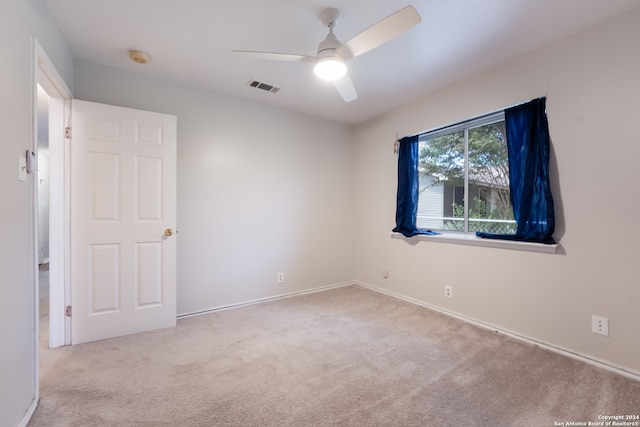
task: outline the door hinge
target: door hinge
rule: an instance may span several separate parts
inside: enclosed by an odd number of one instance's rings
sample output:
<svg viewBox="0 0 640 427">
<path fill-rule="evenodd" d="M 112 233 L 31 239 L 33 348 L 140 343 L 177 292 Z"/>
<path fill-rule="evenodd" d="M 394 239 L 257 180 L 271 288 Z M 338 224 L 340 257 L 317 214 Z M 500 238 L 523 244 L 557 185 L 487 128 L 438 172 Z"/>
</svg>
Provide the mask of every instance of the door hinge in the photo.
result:
<svg viewBox="0 0 640 427">
<path fill-rule="evenodd" d="M 71 306 L 67 306 L 65 310 L 65 313 L 67 317 L 71 317 L 72 315 L 72 308 Z"/>
<path fill-rule="evenodd" d="M 64 135 L 66 139 L 71 139 L 71 129 L 68 125 L 64 130 Z"/>
</svg>

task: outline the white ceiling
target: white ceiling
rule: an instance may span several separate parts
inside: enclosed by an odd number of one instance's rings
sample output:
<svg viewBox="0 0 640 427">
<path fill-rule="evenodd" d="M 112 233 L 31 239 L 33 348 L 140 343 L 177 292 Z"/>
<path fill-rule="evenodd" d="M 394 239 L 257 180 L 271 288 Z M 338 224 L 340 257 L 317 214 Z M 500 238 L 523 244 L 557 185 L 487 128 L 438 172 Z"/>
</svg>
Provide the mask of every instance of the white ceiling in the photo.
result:
<svg viewBox="0 0 640 427">
<path fill-rule="evenodd" d="M 67 41 L 74 57 L 281 107 L 349 124 L 359 123 L 391 110 L 418 97 L 542 47 L 639 6 L 640 0 L 417 0 L 413 2 L 398 0 L 121 0 L 42 0 L 50 11 Z M 413 5 L 422 17 L 422 23 L 392 41 L 349 61 L 349 73 L 360 97 L 356 100 L 345 104 L 331 84 L 317 79 L 310 63 L 275 62 L 249 59 L 233 54 L 231 50 L 255 50 L 313 55 L 328 31 L 317 16 L 325 7 L 336 7 L 343 13 L 334 33 L 343 42 L 390 14 L 409 4 Z M 152 57 L 146 66 L 133 63 L 126 52 L 133 48 L 143 50 Z M 250 78 L 283 88 L 276 94 L 247 87 Z"/>
</svg>

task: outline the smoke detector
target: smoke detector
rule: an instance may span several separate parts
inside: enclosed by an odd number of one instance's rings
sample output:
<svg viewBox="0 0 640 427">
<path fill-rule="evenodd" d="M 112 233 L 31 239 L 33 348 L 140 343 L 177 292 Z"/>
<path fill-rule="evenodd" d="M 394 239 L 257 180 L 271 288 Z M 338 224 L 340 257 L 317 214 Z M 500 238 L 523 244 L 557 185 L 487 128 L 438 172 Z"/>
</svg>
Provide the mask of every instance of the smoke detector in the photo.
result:
<svg viewBox="0 0 640 427">
<path fill-rule="evenodd" d="M 150 58 L 147 54 L 141 51 L 137 50 L 129 50 L 129 56 L 131 60 L 139 64 L 145 64 L 149 62 Z"/>
</svg>

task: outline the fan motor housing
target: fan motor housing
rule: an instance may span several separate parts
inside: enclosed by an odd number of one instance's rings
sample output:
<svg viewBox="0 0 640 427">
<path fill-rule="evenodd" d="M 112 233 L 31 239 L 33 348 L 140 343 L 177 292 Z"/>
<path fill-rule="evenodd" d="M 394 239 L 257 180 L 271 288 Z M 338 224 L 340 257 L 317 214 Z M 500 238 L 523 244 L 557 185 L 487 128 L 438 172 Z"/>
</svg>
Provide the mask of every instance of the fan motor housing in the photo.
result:
<svg viewBox="0 0 640 427">
<path fill-rule="evenodd" d="M 317 57 L 320 58 L 320 55 L 324 52 L 336 52 L 337 50 L 342 44 L 336 37 L 332 31 L 331 31 L 323 41 L 319 44 L 318 48 Z"/>
</svg>

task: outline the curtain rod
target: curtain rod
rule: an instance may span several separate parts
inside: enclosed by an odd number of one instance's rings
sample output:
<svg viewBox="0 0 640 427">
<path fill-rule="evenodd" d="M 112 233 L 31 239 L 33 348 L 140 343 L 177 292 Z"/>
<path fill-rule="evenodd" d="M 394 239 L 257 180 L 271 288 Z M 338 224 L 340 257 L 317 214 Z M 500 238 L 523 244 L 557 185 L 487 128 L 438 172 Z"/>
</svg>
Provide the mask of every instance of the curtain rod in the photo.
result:
<svg viewBox="0 0 640 427">
<path fill-rule="evenodd" d="M 406 137 L 418 136 L 418 137 L 438 130 L 445 129 L 452 126 L 459 125 L 491 116 L 500 112 L 504 112 L 505 110 L 519 106 L 527 103 L 537 99 L 546 99 L 546 95 L 521 102 L 505 107 L 493 110 L 493 111 L 459 121 L 453 122 L 443 126 L 439 126 L 435 128 L 428 130 L 405 136 Z M 397 132 L 396 135 L 396 140 L 400 140 L 397 137 Z"/>
</svg>

